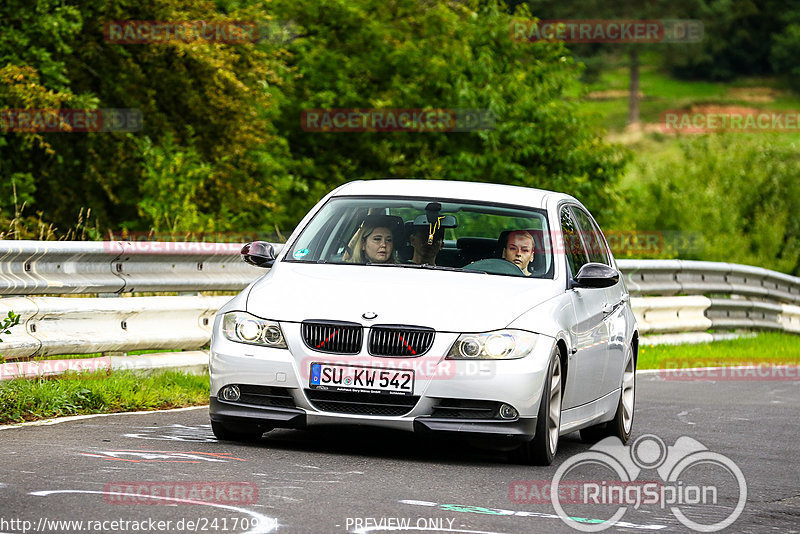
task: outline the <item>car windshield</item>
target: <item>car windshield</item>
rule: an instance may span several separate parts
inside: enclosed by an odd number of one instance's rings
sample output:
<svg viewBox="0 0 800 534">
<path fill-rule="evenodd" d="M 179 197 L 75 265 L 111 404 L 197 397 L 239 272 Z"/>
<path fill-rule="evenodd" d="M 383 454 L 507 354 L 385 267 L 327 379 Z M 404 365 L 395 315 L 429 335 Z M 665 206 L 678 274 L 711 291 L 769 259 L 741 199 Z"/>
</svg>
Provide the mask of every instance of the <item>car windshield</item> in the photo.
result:
<svg viewBox="0 0 800 534">
<path fill-rule="evenodd" d="M 290 262 L 346 264 L 475 271 L 489 274 L 541 278 L 553 278 L 553 255 L 545 211 L 518 206 L 412 197 L 337 197 L 328 201 L 304 229 L 293 244 L 285 259 Z"/>
</svg>

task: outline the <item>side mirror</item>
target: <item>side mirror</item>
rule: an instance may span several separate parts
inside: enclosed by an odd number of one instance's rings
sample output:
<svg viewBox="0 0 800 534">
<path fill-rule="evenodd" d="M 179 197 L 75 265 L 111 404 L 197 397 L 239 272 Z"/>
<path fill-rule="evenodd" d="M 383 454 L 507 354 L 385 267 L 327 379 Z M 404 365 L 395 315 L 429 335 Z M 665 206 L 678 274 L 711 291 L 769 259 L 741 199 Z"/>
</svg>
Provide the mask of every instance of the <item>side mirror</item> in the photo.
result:
<svg viewBox="0 0 800 534">
<path fill-rule="evenodd" d="M 275 261 L 275 256 L 273 246 L 271 243 L 260 241 L 254 241 L 244 245 L 241 250 L 242 257 L 245 262 L 258 267 L 272 267 Z"/>
<path fill-rule="evenodd" d="M 607 288 L 615 285 L 619 282 L 620 272 L 606 265 L 598 263 L 588 263 L 581 267 L 577 275 L 572 284 L 572 287 L 585 288 Z"/>
</svg>

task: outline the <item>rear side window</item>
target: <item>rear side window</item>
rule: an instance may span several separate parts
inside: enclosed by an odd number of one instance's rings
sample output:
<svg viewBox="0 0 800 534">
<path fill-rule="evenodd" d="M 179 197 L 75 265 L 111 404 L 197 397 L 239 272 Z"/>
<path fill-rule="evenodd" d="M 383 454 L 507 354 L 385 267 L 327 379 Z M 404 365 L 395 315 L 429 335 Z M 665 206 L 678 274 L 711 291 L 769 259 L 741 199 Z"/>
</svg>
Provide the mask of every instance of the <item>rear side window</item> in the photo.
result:
<svg viewBox="0 0 800 534">
<path fill-rule="evenodd" d="M 592 262 L 600 263 L 611 266 L 605 241 L 599 230 L 586 213 L 579 208 L 573 206 L 572 210 L 580 232 L 585 248 L 588 253 L 589 260 Z"/>
<path fill-rule="evenodd" d="M 567 259 L 572 277 L 575 277 L 582 266 L 589 262 L 588 256 L 582 243 L 579 230 L 574 220 L 569 206 L 564 206 L 561 210 L 560 214 L 562 235 L 564 245 L 563 249 Z"/>
</svg>

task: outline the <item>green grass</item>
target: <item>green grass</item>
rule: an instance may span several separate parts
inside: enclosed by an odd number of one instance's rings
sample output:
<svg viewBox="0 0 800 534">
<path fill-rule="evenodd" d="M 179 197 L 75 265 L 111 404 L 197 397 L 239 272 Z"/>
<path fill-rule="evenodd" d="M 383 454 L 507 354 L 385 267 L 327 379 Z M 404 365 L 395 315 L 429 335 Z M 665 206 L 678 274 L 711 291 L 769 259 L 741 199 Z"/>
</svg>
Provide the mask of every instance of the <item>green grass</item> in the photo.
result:
<svg viewBox="0 0 800 534">
<path fill-rule="evenodd" d="M 643 94 L 640 104 L 640 115 L 642 123 L 658 123 L 662 112 L 671 109 L 687 109 L 694 105 L 723 105 L 740 106 L 759 109 L 787 111 L 800 109 L 800 96 L 781 88 L 776 80 L 768 78 L 739 79 L 734 83 L 719 83 L 679 80 L 672 78 L 649 65 L 643 64 L 640 69 L 640 90 Z M 610 91 L 624 92 L 618 96 L 600 99 L 587 97 L 580 98 L 578 106 L 581 113 L 587 115 L 596 126 L 612 132 L 619 132 L 626 128 L 628 105 L 629 70 L 624 66 L 604 70 L 597 80 L 589 85 L 589 92 Z M 751 101 L 746 97 L 751 93 L 755 95 L 761 94 L 764 90 L 772 91 L 769 101 Z"/>
<path fill-rule="evenodd" d="M 60 416 L 176 408 L 207 404 L 209 397 L 209 375 L 194 375 L 173 371 L 160 372 L 147 375 L 130 371 L 120 371 L 110 375 L 102 371 L 94 373 L 68 374 L 58 378 L 36 379 L 15 379 L 0 383 L 0 425 Z"/>
<path fill-rule="evenodd" d="M 665 345 L 651 346 L 641 345 L 637 365 L 638 369 L 687 368 L 694 367 L 732 366 L 767 363 L 799 365 L 800 361 L 800 336 L 782 333 L 763 333 L 753 337 L 722 341 L 712 343 L 671 346 Z"/>
<path fill-rule="evenodd" d="M 209 396 L 208 375 L 194 375 L 173 371 L 160 372 L 149 375 L 128 371 L 121 371 L 111 374 L 104 372 L 71 374 L 45 379 L 16 379 L 0 383 L 0 424 L 8 424 L 60 416 L 176 408 L 207 404 Z M 781 333 L 763 333 L 754 337 L 703 344 L 672 346 L 641 346 L 637 369 L 682 368 L 712 366 L 731 366 L 763 363 L 800 365 L 800 336 Z"/>
</svg>

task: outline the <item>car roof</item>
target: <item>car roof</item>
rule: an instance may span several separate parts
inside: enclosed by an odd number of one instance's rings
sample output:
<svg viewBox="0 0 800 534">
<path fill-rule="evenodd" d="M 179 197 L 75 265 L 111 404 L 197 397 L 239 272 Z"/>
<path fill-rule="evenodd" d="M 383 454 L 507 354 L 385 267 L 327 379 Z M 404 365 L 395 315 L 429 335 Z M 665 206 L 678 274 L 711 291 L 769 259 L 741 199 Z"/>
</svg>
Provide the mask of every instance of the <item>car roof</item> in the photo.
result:
<svg viewBox="0 0 800 534">
<path fill-rule="evenodd" d="M 348 182 L 332 192 L 332 196 L 369 196 L 373 195 L 402 196 L 415 196 L 501 203 L 539 208 L 546 208 L 546 198 L 553 196 L 565 199 L 576 200 L 569 195 L 540 189 L 488 183 L 457 181 L 417 179 L 384 179 Z"/>
</svg>

